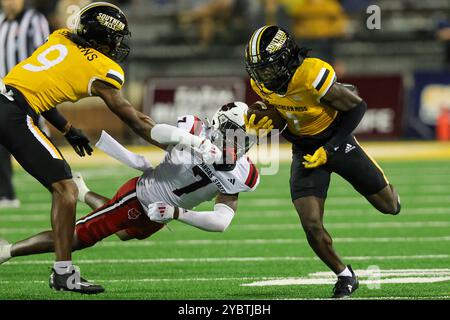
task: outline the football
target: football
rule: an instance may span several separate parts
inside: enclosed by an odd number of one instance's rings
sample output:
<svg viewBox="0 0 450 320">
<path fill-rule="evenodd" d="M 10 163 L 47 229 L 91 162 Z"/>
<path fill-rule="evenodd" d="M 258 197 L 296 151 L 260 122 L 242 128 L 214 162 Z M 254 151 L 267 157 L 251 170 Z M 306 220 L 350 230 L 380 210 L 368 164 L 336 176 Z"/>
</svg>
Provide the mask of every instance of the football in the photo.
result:
<svg viewBox="0 0 450 320">
<path fill-rule="evenodd" d="M 260 120 L 265 116 L 272 120 L 273 125 L 275 129 L 281 130 L 285 127 L 286 123 L 274 106 L 265 103 L 261 101 L 257 101 L 249 106 L 247 113 L 247 117 L 250 118 L 251 115 L 254 114 L 256 115 L 255 122 L 256 124 Z"/>
</svg>

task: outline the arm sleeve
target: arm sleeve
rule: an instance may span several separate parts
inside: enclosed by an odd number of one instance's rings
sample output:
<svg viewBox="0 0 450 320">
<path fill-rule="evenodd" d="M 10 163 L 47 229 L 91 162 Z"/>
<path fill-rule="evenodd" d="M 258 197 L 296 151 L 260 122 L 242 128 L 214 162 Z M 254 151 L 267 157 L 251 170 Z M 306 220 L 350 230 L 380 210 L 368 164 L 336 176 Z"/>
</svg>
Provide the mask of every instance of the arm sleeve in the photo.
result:
<svg viewBox="0 0 450 320">
<path fill-rule="evenodd" d="M 361 102 L 355 107 L 345 112 L 341 112 L 340 118 L 337 123 L 334 132 L 333 136 L 324 146 L 325 150 L 330 154 L 333 153 L 335 148 L 342 144 L 345 139 L 354 131 L 362 119 L 364 115 L 367 108 L 367 105 L 362 99 Z"/>
<path fill-rule="evenodd" d="M 247 177 L 245 181 L 245 185 L 247 186 L 248 190 L 245 190 L 251 192 L 255 190 L 259 184 L 260 180 L 260 178 L 258 170 L 254 164 L 249 160 L 248 159 L 249 164 L 249 168 Z"/>
<path fill-rule="evenodd" d="M 56 107 L 41 113 L 44 118 L 56 128 L 60 131 L 62 132 L 64 128 L 68 122 L 68 120 L 60 113 L 59 112 Z"/>
<path fill-rule="evenodd" d="M 216 232 L 222 232 L 226 230 L 230 224 L 233 218 L 235 213 L 233 209 L 226 205 L 222 203 L 217 203 L 214 207 L 214 211 L 205 211 L 199 212 L 188 210 L 180 209 L 178 220 L 189 225 L 193 226 L 205 231 Z"/>
<path fill-rule="evenodd" d="M 174 126 L 166 124 L 156 124 L 151 131 L 151 138 L 155 141 L 161 144 L 166 145 L 177 145 L 179 144 L 196 148 L 200 146 L 204 139 L 200 137 L 194 135 L 184 130 Z"/>
</svg>

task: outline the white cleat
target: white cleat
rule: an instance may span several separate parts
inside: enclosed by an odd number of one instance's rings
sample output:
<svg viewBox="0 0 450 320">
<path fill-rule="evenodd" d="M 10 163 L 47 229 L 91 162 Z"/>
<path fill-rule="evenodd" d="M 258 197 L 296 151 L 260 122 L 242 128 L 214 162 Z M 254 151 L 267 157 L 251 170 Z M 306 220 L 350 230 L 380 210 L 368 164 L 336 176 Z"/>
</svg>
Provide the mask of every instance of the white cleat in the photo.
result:
<svg viewBox="0 0 450 320">
<path fill-rule="evenodd" d="M 85 195 L 90 191 L 85 182 L 80 172 L 74 172 L 73 175 L 73 180 L 75 183 L 78 189 L 78 201 L 85 203 Z"/>
<path fill-rule="evenodd" d="M 1 239 L 0 240 L 0 265 L 6 262 L 11 259 L 11 249 L 12 245 L 5 240 Z"/>
<path fill-rule="evenodd" d="M 21 204 L 20 200 L 16 199 L 0 199 L 0 208 L 19 208 Z"/>
</svg>

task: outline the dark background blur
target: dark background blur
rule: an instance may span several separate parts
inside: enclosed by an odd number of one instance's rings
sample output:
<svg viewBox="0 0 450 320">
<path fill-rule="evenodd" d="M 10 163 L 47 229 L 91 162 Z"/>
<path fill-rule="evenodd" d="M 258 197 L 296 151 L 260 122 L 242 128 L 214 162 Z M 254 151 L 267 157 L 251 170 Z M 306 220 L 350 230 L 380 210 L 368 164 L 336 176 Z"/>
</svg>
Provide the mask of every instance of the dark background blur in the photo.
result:
<svg viewBox="0 0 450 320">
<path fill-rule="evenodd" d="M 435 139 L 436 124 L 450 105 L 450 1 L 446 0 L 279 0 L 126 0 L 109 2 L 119 5 L 127 14 L 132 34 L 132 53 L 125 66 L 127 80 L 125 90 L 127 96 L 137 107 L 152 115 L 158 121 L 171 122 L 178 113 L 202 112 L 208 115 L 222 103 L 230 99 L 245 100 L 252 103 L 256 98 L 249 89 L 243 58 L 245 44 L 253 30 L 265 24 L 278 24 L 288 29 L 296 38 L 299 44 L 312 49 L 311 56 L 318 57 L 332 63 L 339 80 L 356 84 L 369 106 L 369 111 L 359 129 L 361 136 L 370 139 Z M 139 142 L 97 101 L 87 100 L 74 106 L 63 106 L 62 110 L 73 122 L 93 135 L 97 135 L 102 127 L 128 142 Z M 91 1 L 62 0 L 58 1 L 33 0 L 29 2 L 47 15 L 53 29 L 70 26 L 77 9 Z M 366 12 L 370 5 L 377 5 L 381 10 L 380 29 L 368 30 L 366 23 L 371 14 Z M 86 107 L 92 116 L 86 118 Z"/>
</svg>

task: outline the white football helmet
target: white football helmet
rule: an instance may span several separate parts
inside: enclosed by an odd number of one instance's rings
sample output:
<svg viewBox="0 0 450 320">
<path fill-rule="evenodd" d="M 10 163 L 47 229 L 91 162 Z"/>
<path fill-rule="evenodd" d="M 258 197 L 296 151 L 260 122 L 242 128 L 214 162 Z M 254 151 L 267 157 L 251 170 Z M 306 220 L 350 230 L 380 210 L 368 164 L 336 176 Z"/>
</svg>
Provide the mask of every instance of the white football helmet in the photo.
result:
<svg viewBox="0 0 450 320">
<path fill-rule="evenodd" d="M 246 134 L 244 115 L 246 115 L 248 108 L 247 104 L 243 102 L 233 102 L 225 105 L 218 109 L 211 121 L 211 127 L 212 131 L 211 136 L 211 141 L 220 148 L 222 148 L 225 159 L 227 164 L 234 163 L 236 159 L 247 153 L 250 148 L 256 141 L 256 137 Z"/>
</svg>

